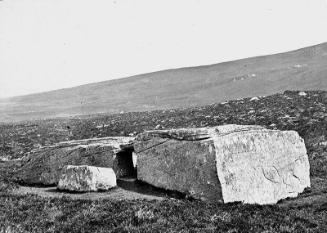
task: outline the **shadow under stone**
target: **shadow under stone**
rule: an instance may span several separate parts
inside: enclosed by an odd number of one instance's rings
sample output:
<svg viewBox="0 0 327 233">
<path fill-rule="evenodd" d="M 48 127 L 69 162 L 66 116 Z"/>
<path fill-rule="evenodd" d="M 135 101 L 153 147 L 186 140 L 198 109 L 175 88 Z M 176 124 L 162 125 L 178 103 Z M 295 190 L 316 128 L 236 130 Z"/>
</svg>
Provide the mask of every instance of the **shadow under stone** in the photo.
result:
<svg viewBox="0 0 327 233">
<path fill-rule="evenodd" d="M 141 194 L 158 196 L 163 197 L 170 197 L 178 199 L 183 199 L 188 198 L 187 195 L 177 191 L 168 190 L 161 188 L 159 188 L 141 181 L 136 179 L 135 177 L 125 177 L 117 180 L 117 186 L 125 190 Z"/>
</svg>

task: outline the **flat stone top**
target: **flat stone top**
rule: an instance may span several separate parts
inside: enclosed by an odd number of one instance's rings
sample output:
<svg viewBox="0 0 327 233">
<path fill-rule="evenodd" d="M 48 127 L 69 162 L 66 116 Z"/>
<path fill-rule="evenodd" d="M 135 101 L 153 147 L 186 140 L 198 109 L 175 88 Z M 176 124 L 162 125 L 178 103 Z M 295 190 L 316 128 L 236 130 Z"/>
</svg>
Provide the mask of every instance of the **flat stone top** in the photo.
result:
<svg viewBox="0 0 327 233">
<path fill-rule="evenodd" d="M 84 148 L 99 146 L 100 147 L 112 147 L 114 151 L 115 150 L 120 150 L 122 149 L 131 147 L 133 143 L 134 137 L 105 137 L 101 138 L 95 138 L 79 140 L 64 141 L 54 144 L 50 146 L 45 146 L 38 149 L 36 151 L 40 151 L 48 149 L 65 148 L 68 147 L 75 148 L 79 147 Z"/>
<path fill-rule="evenodd" d="M 232 133 L 248 131 L 258 131 L 256 130 L 265 131 L 271 131 L 261 126 L 253 125 L 242 125 L 231 124 L 227 125 L 224 125 L 212 127 L 194 128 L 184 128 L 165 130 L 158 130 L 148 131 L 144 133 L 140 134 L 136 137 L 136 140 L 147 140 L 153 137 L 167 138 L 179 140 L 185 140 L 190 141 L 203 140 L 211 138 L 213 133 L 218 136 L 223 136 Z"/>
<path fill-rule="evenodd" d="M 125 145 L 128 145 L 132 143 L 134 139 L 134 137 L 104 137 L 102 138 L 95 138 L 79 140 L 66 141 L 60 142 L 54 145 L 55 146 L 67 146 L 82 145 L 89 146 L 87 145 L 111 146 L 116 148 L 120 148 Z"/>
<path fill-rule="evenodd" d="M 66 173 L 70 171 L 77 173 L 83 172 L 88 174 L 92 173 L 97 174 L 107 175 L 109 174 L 110 176 L 114 175 L 116 180 L 116 177 L 113 169 L 108 167 L 101 167 L 86 165 L 67 165 L 62 169 L 62 173 Z"/>
<path fill-rule="evenodd" d="M 87 165 L 68 165 L 64 168 L 67 169 L 81 169 L 79 170 L 88 169 L 111 169 L 112 171 L 112 168 L 99 167 Z"/>
</svg>

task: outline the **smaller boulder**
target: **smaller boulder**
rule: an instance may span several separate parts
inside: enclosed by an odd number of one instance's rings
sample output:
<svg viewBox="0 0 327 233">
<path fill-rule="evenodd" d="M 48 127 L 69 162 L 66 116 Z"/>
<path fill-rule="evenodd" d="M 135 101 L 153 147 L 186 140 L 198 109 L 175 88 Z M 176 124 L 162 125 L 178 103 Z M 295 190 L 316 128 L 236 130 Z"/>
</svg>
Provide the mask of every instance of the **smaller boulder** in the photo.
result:
<svg viewBox="0 0 327 233">
<path fill-rule="evenodd" d="M 106 191 L 116 186 L 116 177 L 115 173 L 112 168 L 106 168 L 90 166 L 85 165 L 79 166 L 68 165 L 63 168 L 59 182 L 57 188 L 60 190 L 64 190 L 76 192 L 104 191 Z"/>
</svg>

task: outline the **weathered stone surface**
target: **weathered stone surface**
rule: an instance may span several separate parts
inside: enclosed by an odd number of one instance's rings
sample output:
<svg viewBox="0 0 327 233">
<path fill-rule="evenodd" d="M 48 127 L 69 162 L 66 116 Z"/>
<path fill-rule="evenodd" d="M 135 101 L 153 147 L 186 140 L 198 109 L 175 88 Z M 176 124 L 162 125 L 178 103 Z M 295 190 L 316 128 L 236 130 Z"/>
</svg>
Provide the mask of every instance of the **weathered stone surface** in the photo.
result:
<svg viewBox="0 0 327 233">
<path fill-rule="evenodd" d="M 59 143 L 49 147 L 45 147 L 35 151 L 25 158 L 22 166 L 17 173 L 17 179 L 24 183 L 29 184 L 52 185 L 57 185 L 59 180 L 62 168 L 67 165 L 88 165 L 92 166 L 113 168 L 117 177 L 128 175 L 129 173 L 134 171 L 132 160 L 132 142 L 133 138 L 129 137 L 109 137 L 105 138 L 98 138 L 94 139 L 70 141 Z"/>
<path fill-rule="evenodd" d="M 140 134 L 134 144 L 134 148 L 137 155 L 137 178 L 152 185 L 170 190 L 174 190 L 188 194 L 200 199 L 212 199 L 221 194 L 220 186 L 216 171 L 215 160 L 215 153 L 212 140 L 208 140 L 209 136 L 206 129 L 189 129 L 180 129 L 182 130 L 162 131 L 152 131 Z"/>
<path fill-rule="evenodd" d="M 203 200 L 230 202 L 239 201 L 247 203 L 270 204 L 287 197 L 294 197 L 310 185 L 309 172 L 309 164 L 305 146 L 303 141 L 295 131 L 286 131 L 268 130 L 259 126 L 224 125 L 210 128 L 184 129 L 150 131 L 139 135 L 134 144 L 134 149 L 138 156 L 137 161 L 137 174 L 139 179 L 158 187 L 182 192 Z"/>
<path fill-rule="evenodd" d="M 271 204 L 276 203 L 278 200 L 289 197 L 295 197 L 307 187 L 310 187 L 310 168 L 305 146 L 303 139 L 299 137 L 298 133 L 294 131 L 260 130 L 251 130 L 236 133 L 232 131 L 222 136 L 213 132 L 213 138 L 216 151 L 216 163 L 218 176 L 222 187 L 222 191 L 224 202 L 242 201 L 246 203 Z"/>
<path fill-rule="evenodd" d="M 81 166 L 76 166 L 68 165 L 63 168 L 61 172 L 61 176 L 57 187 L 59 190 L 63 190 L 79 192 L 100 191 L 106 191 L 116 186 L 116 177 L 115 173 L 112 168 L 106 168 L 90 166 L 83 165 Z"/>
</svg>

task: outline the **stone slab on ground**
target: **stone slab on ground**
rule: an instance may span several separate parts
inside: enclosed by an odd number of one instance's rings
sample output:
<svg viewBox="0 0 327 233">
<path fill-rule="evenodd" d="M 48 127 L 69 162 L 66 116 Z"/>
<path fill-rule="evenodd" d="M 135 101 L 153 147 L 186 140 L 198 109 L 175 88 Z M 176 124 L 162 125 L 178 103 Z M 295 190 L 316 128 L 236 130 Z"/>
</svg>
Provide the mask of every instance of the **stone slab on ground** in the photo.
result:
<svg viewBox="0 0 327 233">
<path fill-rule="evenodd" d="M 57 185 L 61 173 L 61 169 L 67 165 L 87 165 L 101 167 L 109 167 L 114 169 L 117 177 L 127 175 L 132 170 L 134 170 L 132 162 L 132 145 L 133 137 L 108 137 L 104 138 L 100 138 L 81 140 L 68 141 L 59 143 L 33 151 L 21 161 L 22 165 L 18 170 L 15 178 L 22 183 L 30 185 Z M 130 163 L 125 161 L 130 159 Z"/>
<path fill-rule="evenodd" d="M 116 182 L 116 177 L 115 173 L 112 168 L 104 168 L 84 165 L 80 166 L 75 166 L 69 165 L 64 167 L 61 172 L 61 176 L 57 187 L 59 190 L 63 190 L 77 192 L 103 191 L 107 191 L 112 188 L 116 187 L 117 183 Z"/>
<path fill-rule="evenodd" d="M 310 186 L 309 172 L 310 168 L 303 139 L 294 131 L 287 131 L 269 130 L 259 126 L 224 125 L 209 128 L 178 129 L 149 131 L 137 136 L 134 146 L 137 157 L 137 178 L 157 187 L 178 191 L 189 195 L 197 199 L 222 202 L 226 203 L 240 201 L 246 203 L 272 204 L 283 198 L 294 197 Z"/>
</svg>

